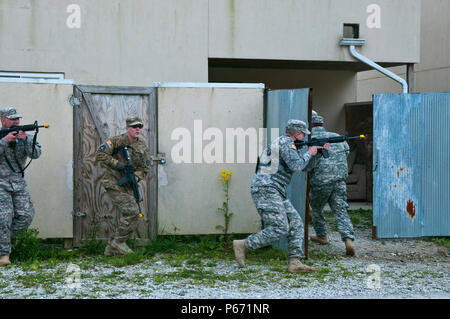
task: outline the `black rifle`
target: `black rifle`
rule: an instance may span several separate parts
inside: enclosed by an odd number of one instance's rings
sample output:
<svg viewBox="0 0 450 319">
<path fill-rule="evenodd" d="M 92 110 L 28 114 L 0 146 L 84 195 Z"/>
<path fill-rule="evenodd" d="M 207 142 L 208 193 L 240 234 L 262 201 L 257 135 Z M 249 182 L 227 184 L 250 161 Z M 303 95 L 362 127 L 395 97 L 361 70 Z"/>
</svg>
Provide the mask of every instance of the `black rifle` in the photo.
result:
<svg viewBox="0 0 450 319">
<path fill-rule="evenodd" d="M 125 171 L 125 176 L 121 178 L 118 182 L 118 185 L 121 186 L 127 183 L 132 187 L 133 192 L 139 211 L 139 217 L 143 219 L 143 215 L 140 204 L 141 199 L 139 189 L 139 185 L 136 179 L 134 172 L 135 172 L 134 167 L 131 163 L 130 156 L 128 150 L 129 149 L 125 146 L 121 148 L 121 152 L 124 158 L 126 159 L 127 163 L 128 164 L 123 167 L 124 173 Z"/>
<path fill-rule="evenodd" d="M 317 139 L 318 138 L 313 138 L 309 141 L 302 141 L 296 140 L 294 143 L 298 150 L 304 146 L 323 146 L 327 143 L 341 143 L 345 141 L 359 139 L 364 139 L 366 135 L 360 135 L 358 136 L 351 136 L 353 137 L 345 136 L 339 136 L 327 138 Z M 328 158 L 329 157 L 329 153 L 327 150 L 323 149 L 319 149 L 318 152 L 321 153 L 324 158 Z"/>
<path fill-rule="evenodd" d="M 7 135 L 12 132 L 27 131 L 36 131 L 37 134 L 39 130 L 39 128 L 49 128 L 49 124 L 40 125 L 39 126 L 37 121 L 35 121 L 34 124 L 31 124 L 19 126 L 13 126 L 9 128 L 5 128 L 0 130 L 0 139 L 5 137 Z"/>
</svg>

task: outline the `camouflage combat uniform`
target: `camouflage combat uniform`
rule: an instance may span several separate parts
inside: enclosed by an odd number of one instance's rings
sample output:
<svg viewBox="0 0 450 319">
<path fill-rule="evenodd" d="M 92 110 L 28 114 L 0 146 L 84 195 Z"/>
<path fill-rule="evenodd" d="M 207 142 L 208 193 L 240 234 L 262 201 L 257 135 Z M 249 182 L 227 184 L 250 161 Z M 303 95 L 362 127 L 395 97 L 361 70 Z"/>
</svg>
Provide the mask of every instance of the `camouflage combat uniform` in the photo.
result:
<svg viewBox="0 0 450 319">
<path fill-rule="evenodd" d="M 256 173 L 251 183 L 251 194 L 258 212 L 261 217 L 263 225 L 263 229 L 258 232 L 247 237 L 246 242 L 247 247 L 252 250 L 266 246 L 278 241 L 283 236 L 287 236 L 288 244 L 288 252 L 289 258 L 297 257 L 304 258 L 303 244 L 304 238 L 304 230 L 303 220 L 291 203 L 287 198 L 287 187 L 291 180 L 293 173 L 304 170 L 311 161 L 311 156 L 309 152 L 300 154 L 291 138 L 287 135 L 282 135 L 274 140 L 269 147 L 265 149 L 259 159 L 258 168 Z"/>
<path fill-rule="evenodd" d="M 30 225 L 35 214 L 34 207 L 29 193 L 27 190 L 27 185 L 22 173 L 22 171 L 26 164 L 27 158 L 37 159 L 41 154 L 41 146 L 37 141 L 33 152 L 33 136 L 28 133 L 25 142 L 18 138 L 16 142 L 8 143 L 4 138 L 0 139 L 0 256 L 10 255 L 11 249 L 11 237 L 24 230 Z"/>
<path fill-rule="evenodd" d="M 354 233 L 352 224 L 347 211 L 348 206 L 347 201 L 346 180 L 348 175 L 347 160 L 349 149 L 347 142 L 330 144 L 329 158 L 321 158 L 311 167 L 310 178 L 310 205 L 312 209 L 312 223 L 317 236 L 322 237 L 327 235 L 326 223 L 323 211 L 325 204 L 328 203 L 335 217 L 338 230 L 342 239 L 349 238 L 354 240 Z M 338 136 L 338 134 L 326 131 L 324 127 L 320 126 L 312 127 L 312 137 L 317 139 Z M 313 116 L 312 123 L 323 123 L 322 117 L 318 116 Z"/>
<path fill-rule="evenodd" d="M 117 183 L 125 174 L 117 170 L 121 166 L 127 164 L 126 159 L 121 156 L 120 147 L 127 146 L 131 161 L 135 169 L 135 174 L 137 182 L 145 180 L 149 171 L 150 163 L 149 150 L 145 142 L 141 137 L 135 142 L 131 144 L 126 133 L 112 137 L 99 147 L 96 153 L 96 162 L 100 163 L 105 169 L 102 184 L 114 204 L 117 208 L 118 216 L 118 223 L 117 225 L 113 216 L 109 216 L 109 222 L 110 242 L 114 239 L 119 242 L 125 242 L 133 231 L 137 226 L 139 210 L 131 186 L 127 184 L 120 186 Z"/>
</svg>

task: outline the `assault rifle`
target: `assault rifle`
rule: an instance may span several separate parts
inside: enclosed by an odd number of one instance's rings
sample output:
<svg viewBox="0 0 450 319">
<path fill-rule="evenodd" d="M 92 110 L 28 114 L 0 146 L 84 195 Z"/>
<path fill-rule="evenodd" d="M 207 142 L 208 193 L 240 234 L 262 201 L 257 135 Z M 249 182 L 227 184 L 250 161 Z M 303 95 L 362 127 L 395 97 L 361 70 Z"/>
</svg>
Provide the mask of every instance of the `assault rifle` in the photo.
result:
<svg viewBox="0 0 450 319">
<path fill-rule="evenodd" d="M 34 124 L 31 124 L 19 126 L 12 126 L 9 128 L 5 128 L 0 130 L 0 139 L 5 137 L 7 135 L 12 132 L 18 132 L 15 134 L 16 136 L 19 131 L 36 131 L 37 134 L 39 130 L 39 128 L 49 128 L 49 124 L 40 125 L 39 126 L 37 121 L 35 121 Z"/>
<path fill-rule="evenodd" d="M 360 139 L 364 139 L 366 135 L 360 135 L 358 136 L 351 136 L 353 137 L 345 136 L 338 136 L 334 137 L 317 139 L 318 138 L 313 138 L 309 141 L 302 141 L 296 140 L 294 143 L 298 150 L 304 146 L 323 146 L 327 143 L 340 143 L 351 140 Z M 321 153 L 324 158 L 328 158 L 329 157 L 329 153 L 327 150 L 323 149 L 319 149 L 318 153 Z"/>
<path fill-rule="evenodd" d="M 143 219 L 143 215 L 140 204 L 141 199 L 139 189 L 139 185 L 136 179 L 134 172 L 134 167 L 131 163 L 130 156 L 128 150 L 129 149 L 125 146 L 121 148 L 121 151 L 123 156 L 126 160 L 127 161 L 127 165 L 122 166 L 124 167 L 119 168 L 119 170 L 123 170 L 125 172 L 125 176 L 121 178 L 118 182 L 118 185 L 121 186 L 124 184 L 128 183 L 132 188 L 135 199 L 138 206 L 139 212 L 139 217 Z"/>
</svg>

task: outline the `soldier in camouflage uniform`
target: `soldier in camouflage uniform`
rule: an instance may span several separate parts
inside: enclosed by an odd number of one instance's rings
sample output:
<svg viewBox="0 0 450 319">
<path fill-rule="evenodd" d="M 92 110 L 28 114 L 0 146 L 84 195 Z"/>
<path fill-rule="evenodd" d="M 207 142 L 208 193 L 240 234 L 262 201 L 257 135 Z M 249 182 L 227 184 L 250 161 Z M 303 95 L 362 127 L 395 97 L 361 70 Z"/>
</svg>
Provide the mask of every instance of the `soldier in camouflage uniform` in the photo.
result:
<svg viewBox="0 0 450 319">
<path fill-rule="evenodd" d="M 24 169 L 27 158 L 36 159 L 41 155 L 41 148 L 40 144 L 36 142 L 33 149 L 33 136 L 22 131 L 10 133 L 0 140 L 0 266 L 6 265 L 10 264 L 9 255 L 11 251 L 11 237 L 26 229 L 31 223 L 35 213 L 34 207 L 24 178 Z M 2 126 L 4 129 L 19 125 L 21 117 L 14 108 L 6 108 L 0 111 L 0 118 Z"/>
<path fill-rule="evenodd" d="M 293 173 L 304 170 L 315 155 L 320 147 L 310 147 L 306 153 L 301 154 L 294 144 L 295 140 L 304 140 L 305 136 L 310 133 L 304 122 L 297 120 L 289 120 L 286 129 L 286 134 L 277 138 L 267 147 L 259 158 L 256 173 L 251 183 L 251 194 L 258 212 L 261 217 L 264 227 L 261 231 L 251 235 L 243 240 L 233 240 L 233 246 L 236 260 L 240 268 L 245 266 L 244 259 L 246 249 L 254 250 L 269 245 L 280 240 L 281 236 L 287 236 L 289 264 L 288 271 L 294 273 L 315 271 L 316 269 L 300 263 L 300 258 L 304 258 L 303 243 L 304 238 L 303 221 L 287 197 L 286 189 L 291 180 Z M 324 148 L 329 149 L 329 143 Z"/>
<path fill-rule="evenodd" d="M 126 119 L 126 133 L 112 137 L 99 147 L 96 153 L 96 162 L 100 163 L 105 169 L 102 184 L 114 204 L 117 208 L 118 218 L 118 223 L 114 222 L 117 219 L 111 218 L 113 222 L 109 227 L 110 234 L 110 238 L 104 253 L 107 256 L 131 254 L 132 250 L 127 246 L 126 241 L 133 231 L 137 226 L 139 213 L 138 207 L 130 184 L 118 185 L 119 178 L 123 178 L 127 163 L 121 152 L 121 148 L 127 146 L 131 161 L 134 168 L 137 182 L 145 180 L 149 170 L 150 164 L 149 149 L 145 142 L 140 135 L 143 124 L 142 120 L 136 117 Z"/>
<path fill-rule="evenodd" d="M 312 222 L 317 236 L 310 236 L 310 240 L 323 244 L 328 244 L 326 223 L 323 211 L 325 204 L 328 203 L 335 217 L 338 230 L 345 244 L 347 255 L 354 255 L 355 251 L 353 243 L 354 239 L 354 233 L 352 224 L 347 211 L 348 206 L 347 202 L 346 181 L 348 175 L 347 160 L 349 149 L 347 142 L 332 144 L 330 147 L 329 158 L 320 158 L 313 166 L 308 168 L 310 170 L 310 205 L 312 209 Z M 312 137 L 317 139 L 338 136 L 338 134 L 331 132 L 327 132 L 323 126 L 323 118 L 313 111 L 312 122 Z"/>
</svg>

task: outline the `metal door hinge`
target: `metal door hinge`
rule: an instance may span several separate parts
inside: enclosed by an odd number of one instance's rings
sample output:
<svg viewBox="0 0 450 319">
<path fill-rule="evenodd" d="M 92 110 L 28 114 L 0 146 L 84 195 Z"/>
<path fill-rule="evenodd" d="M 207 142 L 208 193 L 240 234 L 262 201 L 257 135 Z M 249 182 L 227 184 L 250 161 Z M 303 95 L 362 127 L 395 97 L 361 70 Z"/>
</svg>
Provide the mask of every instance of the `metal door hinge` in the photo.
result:
<svg viewBox="0 0 450 319">
<path fill-rule="evenodd" d="M 81 104 L 82 98 L 77 98 L 72 95 L 69 98 L 69 102 L 73 107 L 78 106 L 82 105 Z"/>
<path fill-rule="evenodd" d="M 86 215 L 87 214 L 82 212 L 76 211 L 72 211 L 72 215 L 75 217 L 85 217 Z"/>
</svg>

